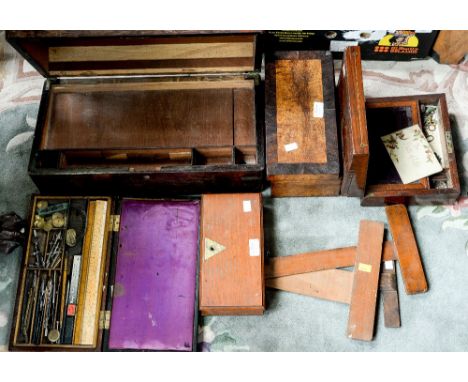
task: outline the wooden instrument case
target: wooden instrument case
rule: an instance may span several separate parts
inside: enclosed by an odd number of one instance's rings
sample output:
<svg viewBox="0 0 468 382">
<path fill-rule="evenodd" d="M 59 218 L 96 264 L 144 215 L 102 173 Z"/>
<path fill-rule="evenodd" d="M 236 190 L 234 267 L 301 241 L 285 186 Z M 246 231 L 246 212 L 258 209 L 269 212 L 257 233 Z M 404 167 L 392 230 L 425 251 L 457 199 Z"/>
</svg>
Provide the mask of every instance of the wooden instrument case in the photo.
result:
<svg viewBox="0 0 468 382">
<path fill-rule="evenodd" d="M 259 79 L 262 51 L 257 47 L 257 32 L 205 31 L 8 31 L 7 39 L 46 79 L 42 95 L 29 168 L 30 175 L 42 193 L 58 195 L 122 195 L 135 196 L 152 194 L 194 194 L 206 192 L 260 191 L 263 186 L 264 158 L 263 92 Z"/>
<path fill-rule="evenodd" d="M 106 197 L 71 197 L 34 195 L 32 199 L 29 221 L 29 226 L 28 242 L 22 260 L 9 346 L 10 351 L 125 351 L 148 350 L 152 349 L 135 349 L 131 347 L 113 348 L 110 344 L 111 329 L 113 306 L 119 294 L 114 288 L 118 283 L 116 272 L 118 258 L 126 253 L 118 253 L 124 243 L 121 239 L 122 229 L 126 231 L 127 227 L 122 225 L 120 217 L 121 207 L 126 202 L 165 202 L 172 203 L 183 202 L 199 204 L 195 199 L 177 200 L 121 199 Z M 105 222 L 105 229 L 104 244 L 102 248 L 102 270 L 99 281 L 99 289 L 101 293 L 98 298 L 100 307 L 96 312 L 96 330 L 93 345 L 65 344 L 55 344 L 47 343 L 45 337 L 40 344 L 20 343 L 20 335 L 23 306 L 25 302 L 26 275 L 30 268 L 31 247 L 34 217 L 38 200 L 48 200 L 60 202 L 68 202 L 77 199 L 85 199 L 89 201 L 101 200 L 106 201 L 108 205 Z M 196 257 L 194 262 L 195 282 L 193 289 L 194 296 L 184 296 L 186 301 L 192 301 L 193 305 L 187 308 L 193 312 L 193 323 L 191 343 L 190 347 L 184 346 L 183 351 L 197 351 L 198 315 L 198 259 L 199 211 L 196 217 L 197 230 L 195 243 L 196 249 Z M 153 297 L 162 296 L 167 296 L 167 290 L 151 290 Z M 141 311 L 141 319 L 148 319 L 149 313 Z M 121 326 L 127 326 L 132 323 L 121 319 Z M 148 264 L 148 268 L 154 269 L 155 259 L 150 259 L 154 264 Z M 144 300 L 141 304 L 145 307 L 152 303 Z M 63 260 L 60 266 L 60 272 L 64 271 Z M 161 260 L 156 260 L 157 266 L 161 268 Z M 178 271 L 174 273 L 179 277 L 182 272 Z M 136 277 L 145 277 L 140 272 Z M 175 281 L 170 276 L 168 282 Z M 179 258 L 178 263 L 177 267 L 181 266 Z M 170 314 L 175 314 L 173 308 Z M 164 351 L 174 351 L 172 348 Z M 142 239 L 138 231 L 138 236 Z M 180 303 L 180 299 L 175 303 Z"/>
</svg>

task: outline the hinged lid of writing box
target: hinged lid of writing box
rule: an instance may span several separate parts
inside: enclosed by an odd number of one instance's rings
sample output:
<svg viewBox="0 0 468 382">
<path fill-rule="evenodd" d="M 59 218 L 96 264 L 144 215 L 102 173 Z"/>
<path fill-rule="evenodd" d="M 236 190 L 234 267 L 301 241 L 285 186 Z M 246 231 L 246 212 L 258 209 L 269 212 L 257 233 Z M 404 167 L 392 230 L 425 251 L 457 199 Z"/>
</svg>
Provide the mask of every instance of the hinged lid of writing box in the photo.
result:
<svg viewBox="0 0 468 382">
<path fill-rule="evenodd" d="M 341 191 L 342 195 L 363 197 L 365 191 L 369 156 L 369 148 L 364 93 L 362 75 L 360 47 L 350 47 L 345 50 L 338 86 L 338 93 L 340 105 L 339 120 L 341 134 L 343 158 L 343 178 Z"/>
<path fill-rule="evenodd" d="M 256 36 L 254 32 L 228 31 L 9 31 L 6 38 L 44 77 L 70 77 L 85 76 L 187 74 L 249 72 L 256 69 Z"/>
</svg>

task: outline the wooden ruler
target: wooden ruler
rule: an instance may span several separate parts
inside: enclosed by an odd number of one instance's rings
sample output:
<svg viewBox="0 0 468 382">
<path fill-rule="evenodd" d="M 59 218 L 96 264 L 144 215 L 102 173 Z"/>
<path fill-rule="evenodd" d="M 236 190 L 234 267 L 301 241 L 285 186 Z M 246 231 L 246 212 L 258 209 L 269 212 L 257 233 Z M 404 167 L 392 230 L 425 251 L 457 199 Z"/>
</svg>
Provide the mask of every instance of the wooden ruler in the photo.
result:
<svg viewBox="0 0 468 382">
<path fill-rule="evenodd" d="M 420 255 L 418 250 L 416 241 L 408 214 L 406 207 L 402 204 L 389 206 L 385 208 L 390 229 L 394 242 L 395 252 L 398 258 L 406 292 L 408 294 L 425 293 L 428 289 L 427 283 Z"/>
<path fill-rule="evenodd" d="M 353 280 L 353 272 L 344 270 L 333 269 L 319 271 L 299 274 L 275 278 L 265 279 L 266 286 L 272 288 L 331 301 L 350 304 Z"/>
<path fill-rule="evenodd" d="M 368 341 L 372 340 L 373 335 L 377 295 L 379 283 L 379 279 L 384 231 L 384 224 L 380 222 L 370 221 L 365 220 L 360 222 L 359 239 L 356 254 L 353 285 L 349 315 L 347 334 L 349 338 Z"/>
<path fill-rule="evenodd" d="M 380 277 L 379 288 L 381 293 L 383 304 L 384 320 L 385 327 L 392 328 L 397 328 L 401 326 L 398 293 L 396 278 L 395 266 L 394 261 L 385 261 L 382 265 Z"/>
<path fill-rule="evenodd" d="M 90 207 L 95 209 L 94 214 L 94 219 L 91 225 L 91 237 L 86 262 L 83 262 L 77 320 L 74 338 L 74 343 L 84 345 L 94 345 L 96 338 L 96 334 L 98 327 L 99 311 L 99 307 L 101 299 L 101 291 L 102 285 L 101 281 L 104 263 L 104 255 L 103 251 L 106 233 L 106 221 L 108 204 L 107 201 L 98 200 L 90 202 Z"/>
<path fill-rule="evenodd" d="M 340 268 L 353 266 L 355 262 L 357 247 L 347 247 L 343 248 L 312 252 L 288 256 L 279 256 L 271 258 L 265 267 L 265 278 L 273 278 L 291 275 L 318 271 L 328 269 Z M 394 260 L 395 256 L 392 243 L 387 240 L 383 247 L 383 260 Z"/>
</svg>

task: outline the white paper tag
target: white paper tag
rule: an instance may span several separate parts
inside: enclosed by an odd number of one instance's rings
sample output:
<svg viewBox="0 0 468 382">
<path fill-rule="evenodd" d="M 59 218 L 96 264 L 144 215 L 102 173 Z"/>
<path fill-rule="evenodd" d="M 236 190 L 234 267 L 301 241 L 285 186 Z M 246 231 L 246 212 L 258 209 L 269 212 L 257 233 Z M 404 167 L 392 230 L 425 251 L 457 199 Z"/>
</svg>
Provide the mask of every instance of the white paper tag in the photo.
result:
<svg viewBox="0 0 468 382">
<path fill-rule="evenodd" d="M 247 212 L 251 212 L 252 211 L 251 202 L 250 200 L 244 200 L 243 203 L 243 211 L 247 213 Z"/>
<path fill-rule="evenodd" d="M 261 251 L 260 250 L 260 240 L 258 239 L 249 239 L 249 254 L 251 257 L 260 256 Z"/>
<path fill-rule="evenodd" d="M 394 264 L 392 260 L 389 260 L 384 262 L 384 266 L 386 270 L 393 270 L 394 268 Z"/>
<path fill-rule="evenodd" d="M 292 142 L 294 143 L 286 144 L 284 147 L 286 152 L 288 152 L 293 151 L 298 149 L 298 144 L 296 142 Z"/>
<path fill-rule="evenodd" d="M 330 51 L 335 52 L 344 52 L 345 48 L 349 46 L 356 46 L 358 45 L 358 41 L 346 41 L 332 40 L 330 43 Z"/>
<path fill-rule="evenodd" d="M 313 117 L 316 118 L 323 118 L 324 112 L 324 103 L 322 102 L 314 102 L 313 107 Z"/>
</svg>

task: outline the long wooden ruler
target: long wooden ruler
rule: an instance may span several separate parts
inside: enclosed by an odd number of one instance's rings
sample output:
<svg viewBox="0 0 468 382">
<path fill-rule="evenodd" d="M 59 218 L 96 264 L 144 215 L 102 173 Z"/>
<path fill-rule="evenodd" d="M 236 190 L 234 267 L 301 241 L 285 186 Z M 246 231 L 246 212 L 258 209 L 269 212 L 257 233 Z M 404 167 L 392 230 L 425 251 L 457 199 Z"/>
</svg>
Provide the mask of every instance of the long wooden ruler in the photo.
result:
<svg viewBox="0 0 468 382">
<path fill-rule="evenodd" d="M 92 231 L 88 256 L 87 260 L 87 264 L 83 263 L 82 268 L 82 283 L 80 286 L 80 293 L 77 322 L 75 330 L 74 343 L 84 345 L 94 345 L 98 327 L 99 311 L 99 307 L 101 299 L 101 281 L 104 263 L 104 255 L 103 251 L 106 233 L 106 221 L 108 204 L 107 201 L 98 200 L 90 202 L 90 208 L 93 204 L 95 209 L 94 218 L 92 225 Z"/>
<path fill-rule="evenodd" d="M 393 238 L 395 250 L 397 255 L 405 287 L 406 293 L 409 294 L 423 293 L 427 291 L 428 287 L 421 259 L 412 227 L 408 214 L 406 206 L 399 204 L 385 207 L 390 230 Z"/>
<path fill-rule="evenodd" d="M 363 220 L 360 224 L 359 238 L 355 261 L 353 287 L 349 315 L 347 334 L 349 338 L 368 341 L 372 340 L 373 336 L 379 278 L 382 254 L 382 248 L 384 233 L 384 224 L 380 222 Z"/>
<path fill-rule="evenodd" d="M 353 266 L 355 262 L 357 247 L 349 247 L 313 252 L 287 256 L 279 256 L 271 258 L 265 266 L 265 278 L 273 278 L 303 273 L 313 272 L 322 270 L 349 267 Z M 396 260 L 392 242 L 386 241 L 383 247 L 383 251 L 382 255 L 383 261 L 388 260 Z"/>
</svg>

